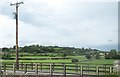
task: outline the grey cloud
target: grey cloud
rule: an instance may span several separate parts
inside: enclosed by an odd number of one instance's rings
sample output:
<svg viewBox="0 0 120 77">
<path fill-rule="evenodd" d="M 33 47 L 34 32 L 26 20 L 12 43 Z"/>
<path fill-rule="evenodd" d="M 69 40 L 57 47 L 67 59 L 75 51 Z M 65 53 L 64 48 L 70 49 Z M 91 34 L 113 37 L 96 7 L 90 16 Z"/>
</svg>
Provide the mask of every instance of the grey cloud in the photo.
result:
<svg viewBox="0 0 120 77">
<path fill-rule="evenodd" d="M 110 51 L 108 50 L 114 49 L 118 50 L 118 45 L 115 44 L 109 45 L 110 44 L 106 45 L 97 46 L 94 48 L 99 48 L 101 50 Z"/>
<path fill-rule="evenodd" d="M 47 45 L 47 44 L 52 45 L 70 46 L 81 47 L 94 47 L 104 49 L 115 48 L 113 47 L 117 48 L 113 45 L 110 46 L 105 44 L 109 43 L 105 40 L 109 40 L 110 37 L 113 40 L 115 40 L 113 44 L 116 43 L 117 40 L 114 38 L 118 35 L 116 35 L 117 32 L 112 30 L 116 30 L 117 28 L 117 14 L 117 10 L 116 3 L 83 3 L 75 2 L 72 0 L 71 3 L 69 1 L 63 8 L 62 6 L 58 8 L 54 7 L 49 7 L 46 4 L 40 5 L 39 2 L 35 4 L 34 0 L 33 3 L 29 1 L 19 7 L 19 18 L 22 23 L 20 27 L 21 28 L 20 31 L 20 45 L 36 43 Z M 6 15 L 12 17 L 10 18 L 14 17 L 11 15 L 14 10 L 13 7 L 7 6 L 6 7 L 5 4 L 0 7 L 3 10 L 0 10 L 0 14 Z"/>
</svg>

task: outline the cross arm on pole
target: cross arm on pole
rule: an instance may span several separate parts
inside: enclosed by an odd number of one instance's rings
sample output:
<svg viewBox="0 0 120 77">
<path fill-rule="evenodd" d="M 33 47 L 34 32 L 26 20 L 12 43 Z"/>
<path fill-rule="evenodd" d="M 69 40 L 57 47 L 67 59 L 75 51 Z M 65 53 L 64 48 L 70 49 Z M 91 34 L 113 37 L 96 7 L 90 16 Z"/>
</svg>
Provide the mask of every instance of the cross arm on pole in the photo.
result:
<svg viewBox="0 0 120 77">
<path fill-rule="evenodd" d="M 18 3 L 18 2 L 13 4 L 11 3 L 10 2 L 10 6 L 22 4 L 24 4 L 24 2 L 20 2 Z"/>
</svg>

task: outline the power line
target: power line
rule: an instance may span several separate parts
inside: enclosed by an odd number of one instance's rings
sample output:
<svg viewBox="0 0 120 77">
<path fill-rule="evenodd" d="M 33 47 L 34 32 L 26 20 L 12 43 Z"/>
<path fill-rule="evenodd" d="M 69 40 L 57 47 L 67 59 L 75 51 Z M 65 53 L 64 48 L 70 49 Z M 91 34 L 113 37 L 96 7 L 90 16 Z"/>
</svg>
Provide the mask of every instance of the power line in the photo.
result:
<svg viewBox="0 0 120 77">
<path fill-rule="evenodd" d="M 58 23 L 63 24 L 64 25 L 68 23 L 64 22 L 62 18 L 65 16 L 59 15 L 54 13 L 54 16 L 53 13 L 49 10 L 53 10 L 49 8 L 42 8 L 44 7 L 40 8 L 39 6 L 29 3 L 31 4 L 25 4 L 27 5 L 23 8 L 29 9 L 30 9 L 30 12 L 35 12 L 34 15 L 34 16 L 41 15 L 49 18 L 57 22 Z M 68 21 L 70 20 L 66 20 L 64 21 Z M 28 8 L 28 7 L 29 7 L 30 8 Z M 41 11 L 41 12 L 40 13 L 40 11 Z M 69 21 L 69 23 L 70 23 L 70 22 Z"/>
<path fill-rule="evenodd" d="M 23 4 L 23 2 L 18 2 L 14 4 L 11 3 L 10 6 L 13 6 L 13 4 L 16 8 L 16 12 L 14 12 L 16 21 L 16 69 L 19 69 L 19 63 L 18 56 L 19 58 L 18 45 L 18 6 L 19 8 L 20 4 Z"/>
</svg>

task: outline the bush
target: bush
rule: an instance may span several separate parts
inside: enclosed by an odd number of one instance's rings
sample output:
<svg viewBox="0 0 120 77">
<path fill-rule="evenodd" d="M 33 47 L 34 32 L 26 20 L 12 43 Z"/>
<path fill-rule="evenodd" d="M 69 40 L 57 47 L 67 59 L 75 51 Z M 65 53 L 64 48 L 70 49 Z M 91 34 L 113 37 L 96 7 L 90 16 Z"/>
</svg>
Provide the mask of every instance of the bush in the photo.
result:
<svg viewBox="0 0 120 77">
<path fill-rule="evenodd" d="M 11 55 L 9 54 L 4 54 L 3 56 L 2 54 L 2 59 L 11 59 Z"/>
<path fill-rule="evenodd" d="M 85 57 L 88 59 L 91 59 L 92 58 L 90 53 L 86 53 Z"/>
<path fill-rule="evenodd" d="M 63 54 L 62 57 L 66 57 L 67 55 L 68 54 Z"/>
<path fill-rule="evenodd" d="M 72 63 L 75 63 L 79 61 L 78 59 L 72 59 Z"/>
<path fill-rule="evenodd" d="M 105 54 L 105 59 L 110 59 L 110 57 L 108 53 L 106 56 Z"/>
<path fill-rule="evenodd" d="M 23 57 L 23 54 L 18 55 L 21 57 Z"/>
<path fill-rule="evenodd" d="M 118 53 L 115 51 L 110 51 L 109 53 L 105 55 L 105 59 L 120 59 L 120 54 L 116 54 Z"/>
<path fill-rule="evenodd" d="M 55 57 L 55 55 L 53 54 L 48 55 L 51 57 Z"/>
<path fill-rule="evenodd" d="M 3 72 L 0 66 L 0 77 L 4 77 L 2 76 L 3 74 Z"/>
<path fill-rule="evenodd" d="M 115 57 L 114 55 L 114 59 L 120 59 L 120 55 L 116 55 Z"/>
</svg>

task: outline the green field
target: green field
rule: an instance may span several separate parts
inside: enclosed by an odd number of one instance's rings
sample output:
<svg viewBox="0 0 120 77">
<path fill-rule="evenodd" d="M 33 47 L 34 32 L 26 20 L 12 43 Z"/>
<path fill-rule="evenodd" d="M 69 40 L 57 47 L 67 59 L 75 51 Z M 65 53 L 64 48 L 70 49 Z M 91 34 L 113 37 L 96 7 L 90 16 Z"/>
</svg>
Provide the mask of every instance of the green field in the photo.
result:
<svg viewBox="0 0 120 77">
<path fill-rule="evenodd" d="M 47 59 L 48 58 L 58 58 L 60 57 L 56 57 L 44 56 L 24 56 L 22 57 L 18 57 L 22 59 L 23 58 L 32 58 L 30 59 L 35 58 L 46 58 L 46 60 L 19 60 L 19 62 L 56 62 L 67 63 L 71 63 L 73 58 L 75 58 L 79 60 L 78 64 L 79 63 L 83 63 L 94 64 L 113 64 L 114 61 L 116 61 L 116 59 L 106 59 L 102 58 L 98 59 L 91 59 L 89 60 L 85 58 L 87 57 L 83 56 L 68 56 L 66 57 L 70 59 L 58 59 L 60 60 Z M 8 62 L 6 63 L 11 62 L 15 62 L 15 59 L 13 60 L 0 60 L 3 62 Z M 12 58 L 16 58 L 13 56 L 12 56 Z"/>
<path fill-rule="evenodd" d="M 19 60 L 19 62 L 57 62 L 66 63 L 64 62 L 70 63 L 72 61 L 69 59 L 67 60 Z M 2 60 L 2 62 L 15 62 L 15 60 Z"/>
<path fill-rule="evenodd" d="M 114 61 L 116 61 L 116 59 L 100 59 L 96 60 L 89 60 L 85 62 L 82 63 L 94 64 L 113 64 Z"/>
</svg>

